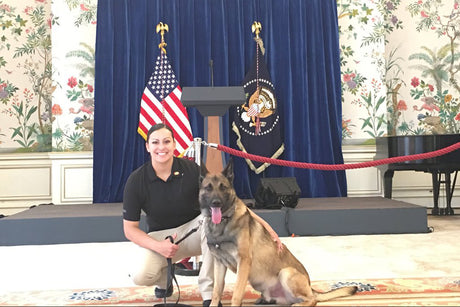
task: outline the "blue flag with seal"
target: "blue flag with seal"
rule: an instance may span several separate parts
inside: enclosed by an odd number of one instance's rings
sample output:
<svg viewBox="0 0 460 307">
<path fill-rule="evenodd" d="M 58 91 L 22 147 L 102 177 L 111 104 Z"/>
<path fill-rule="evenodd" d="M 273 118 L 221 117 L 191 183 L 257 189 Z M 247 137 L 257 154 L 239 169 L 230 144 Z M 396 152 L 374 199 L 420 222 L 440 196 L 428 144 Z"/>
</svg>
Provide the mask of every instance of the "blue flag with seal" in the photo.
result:
<svg viewBox="0 0 460 307">
<path fill-rule="evenodd" d="M 264 59 L 264 50 L 262 40 L 256 36 L 256 55 L 251 67 L 244 79 L 242 84 L 246 95 L 246 100 L 244 104 L 236 108 L 232 130 L 237 134 L 237 145 L 241 151 L 257 155 L 276 159 L 281 155 L 284 150 L 284 144 L 281 136 L 280 121 L 277 109 L 277 101 L 267 66 Z M 246 159 L 246 161 L 252 171 L 258 174 L 264 171 L 271 164 L 257 162 Z"/>
</svg>

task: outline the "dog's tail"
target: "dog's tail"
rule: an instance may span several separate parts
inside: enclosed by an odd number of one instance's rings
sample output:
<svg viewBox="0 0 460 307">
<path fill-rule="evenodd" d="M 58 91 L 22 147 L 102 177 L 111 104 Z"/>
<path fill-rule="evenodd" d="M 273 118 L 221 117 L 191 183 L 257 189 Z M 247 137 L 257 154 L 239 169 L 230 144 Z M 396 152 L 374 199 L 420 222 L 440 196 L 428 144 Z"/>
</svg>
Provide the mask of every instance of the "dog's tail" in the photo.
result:
<svg viewBox="0 0 460 307">
<path fill-rule="evenodd" d="M 341 297 L 350 296 L 356 293 L 358 289 L 358 287 L 354 286 L 347 286 L 340 288 L 331 290 L 327 292 L 319 292 L 315 290 L 314 291 L 314 292 L 316 296 L 316 300 L 319 302 L 326 301 Z"/>
</svg>

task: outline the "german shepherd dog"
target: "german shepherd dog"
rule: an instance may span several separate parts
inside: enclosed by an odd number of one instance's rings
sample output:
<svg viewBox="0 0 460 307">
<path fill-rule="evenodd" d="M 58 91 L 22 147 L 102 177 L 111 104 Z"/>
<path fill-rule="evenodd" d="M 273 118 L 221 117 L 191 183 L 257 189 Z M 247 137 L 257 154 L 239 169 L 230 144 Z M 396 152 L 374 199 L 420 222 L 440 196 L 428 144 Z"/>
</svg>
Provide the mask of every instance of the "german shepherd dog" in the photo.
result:
<svg viewBox="0 0 460 307">
<path fill-rule="evenodd" d="M 237 274 L 236 282 L 230 306 L 241 306 L 244 293 L 248 281 L 255 290 L 261 292 L 260 304 L 276 304 L 300 306 L 315 306 L 317 302 L 325 301 L 340 297 L 353 295 L 357 291 L 357 287 L 351 286 L 341 288 L 322 293 L 312 289 L 309 276 L 305 268 L 284 245 L 281 251 L 266 229 L 250 214 L 249 210 L 242 200 L 238 198 L 233 187 L 233 162 L 231 161 L 220 174 L 209 174 L 206 168 L 202 163 L 202 172 L 199 196 L 201 211 L 204 217 L 204 229 L 210 251 L 216 259 L 214 270 L 214 285 L 211 306 L 218 306 L 224 289 L 226 272 L 227 268 Z"/>
</svg>

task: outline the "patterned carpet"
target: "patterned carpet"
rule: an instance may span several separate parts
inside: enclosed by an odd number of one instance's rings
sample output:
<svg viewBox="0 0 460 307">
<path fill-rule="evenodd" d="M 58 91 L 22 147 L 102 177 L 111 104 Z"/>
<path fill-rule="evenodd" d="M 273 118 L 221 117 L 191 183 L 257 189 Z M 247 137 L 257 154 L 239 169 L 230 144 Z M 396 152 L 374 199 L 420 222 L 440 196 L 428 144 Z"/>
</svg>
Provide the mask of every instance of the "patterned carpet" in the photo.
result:
<svg viewBox="0 0 460 307">
<path fill-rule="evenodd" d="M 446 278 L 417 278 L 366 280 L 356 280 L 344 282 L 330 281 L 321 281 L 313 282 L 313 286 L 316 290 L 323 291 L 347 285 L 355 285 L 359 286 L 359 292 L 354 296 L 318 304 L 318 306 L 460 306 L 460 278 L 444 277 Z M 14 292 L 7 293 L 0 298 L 0 306 L 79 306 L 83 305 L 126 306 L 132 305 L 139 306 L 150 306 L 164 302 L 153 297 L 153 288 L 143 287 L 129 287 L 127 288 L 85 289 L 46 291 Z M 196 286 L 180 286 L 180 298 L 179 303 L 197 306 L 201 306 L 202 302 Z M 244 304 L 246 306 L 253 304 L 260 295 L 247 285 Z M 223 299 L 223 305 L 230 305 L 233 284 L 228 284 L 226 288 Z M 174 295 L 167 299 L 167 303 L 173 303 L 177 301 L 179 293 L 175 287 Z"/>
</svg>

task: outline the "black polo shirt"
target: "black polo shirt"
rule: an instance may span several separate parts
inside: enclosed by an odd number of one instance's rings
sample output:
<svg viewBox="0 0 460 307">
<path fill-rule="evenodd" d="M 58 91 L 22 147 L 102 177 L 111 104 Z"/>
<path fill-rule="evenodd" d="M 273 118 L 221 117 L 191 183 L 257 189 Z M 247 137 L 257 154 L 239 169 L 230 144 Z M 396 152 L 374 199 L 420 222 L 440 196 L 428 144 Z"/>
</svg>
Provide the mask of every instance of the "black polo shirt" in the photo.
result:
<svg viewBox="0 0 460 307">
<path fill-rule="evenodd" d="M 147 218 L 148 232 L 177 227 L 193 219 L 200 214 L 198 199 L 199 185 L 199 166 L 194 162 L 186 159 L 174 157 L 171 174 L 166 182 L 157 177 L 150 161 L 149 161 L 134 171 L 129 177 L 124 188 L 123 205 L 123 219 L 131 221 L 140 221 L 141 210 L 145 212 Z"/>
</svg>

